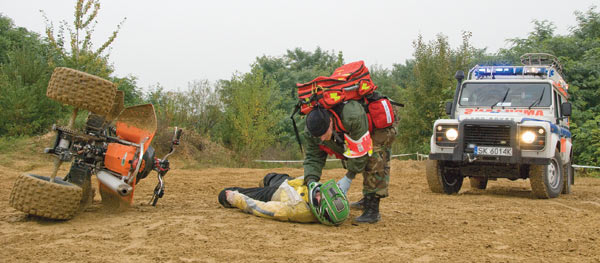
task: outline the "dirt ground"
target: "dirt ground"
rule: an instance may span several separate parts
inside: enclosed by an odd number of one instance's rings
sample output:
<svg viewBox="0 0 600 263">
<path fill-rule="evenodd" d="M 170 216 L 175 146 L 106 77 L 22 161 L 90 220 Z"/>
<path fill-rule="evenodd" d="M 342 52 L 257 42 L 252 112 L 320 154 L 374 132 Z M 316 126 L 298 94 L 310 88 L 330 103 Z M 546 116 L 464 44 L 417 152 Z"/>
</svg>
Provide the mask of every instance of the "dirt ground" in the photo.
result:
<svg viewBox="0 0 600 263">
<path fill-rule="evenodd" d="M 114 213 L 103 208 L 98 193 L 91 207 L 70 221 L 53 221 L 25 215 L 9 206 L 8 199 L 13 182 L 19 173 L 26 172 L 48 175 L 52 166 L 50 161 L 33 166 L 26 160 L 17 160 L 9 163 L 0 161 L 0 261 L 5 262 L 294 262 L 404 262 L 408 261 L 421 262 L 600 262 L 600 179 L 577 177 L 572 194 L 549 200 L 539 200 L 532 197 L 528 181 L 490 180 L 487 190 L 471 190 L 466 179 L 460 194 L 451 196 L 431 193 L 428 189 L 424 173 L 424 162 L 393 160 L 389 198 L 383 199 L 381 205 L 382 221 L 377 224 L 354 226 L 349 221 L 338 227 L 273 221 L 246 214 L 238 210 L 222 208 L 217 201 L 217 194 L 222 188 L 230 186 L 253 187 L 269 171 L 301 176 L 303 170 L 294 168 L 260 169 L 235 169 L 225 168 L 190 170 L 177 168 L 177 161 L 166 179 L 166 193 L 155 208 L 147 204 L 156 181 L 155 172 L 137 186 L 135 204 L 125 212 Z M 360 175 L 353 183 L 349 195 L 352 202 L 361 198 L 362 179 Z M 345 172 L 341 168 L 325 171 L 325 179 L 342 177 Z M 359 211 L 351 211 L 352 218 L 359 215 Z M 66 173 L 68 167 L 64 164 L 61 172 Z"/>
</svg>

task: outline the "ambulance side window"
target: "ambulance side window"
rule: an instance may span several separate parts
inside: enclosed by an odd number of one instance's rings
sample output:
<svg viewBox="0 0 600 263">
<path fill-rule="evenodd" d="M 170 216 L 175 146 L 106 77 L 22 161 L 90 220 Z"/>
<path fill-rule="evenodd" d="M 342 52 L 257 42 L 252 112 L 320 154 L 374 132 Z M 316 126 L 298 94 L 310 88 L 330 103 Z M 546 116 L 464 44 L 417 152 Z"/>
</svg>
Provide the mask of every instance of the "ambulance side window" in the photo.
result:
<svg viewBox="0 0 600 263">
<path fill-rule="evenodd" d="M 556 91 L 554 90 L 553 89 L 554 97 L 554 105 L 556 121 L 557 125 L 559 122 L 560 113 L 559 110 L 560 106 L 558 97 L 559 97 Z"/>
<path fill-rule="evenodd" d="M 557 102 L 559 103 L 557 105 L 559 109 L 560 112 L 560 108 L 562 104 L 566 99 L 564 101 L 563 98 L 562 94 L 560 94 L 557 96 L 558 100 Z M 559 123 L 564 125 L 566 121 L 566 119 L 560 119 Z M 559 117 L 563 117 L 562 114 L 562 113 L 561 111 Z"/>
</svg>

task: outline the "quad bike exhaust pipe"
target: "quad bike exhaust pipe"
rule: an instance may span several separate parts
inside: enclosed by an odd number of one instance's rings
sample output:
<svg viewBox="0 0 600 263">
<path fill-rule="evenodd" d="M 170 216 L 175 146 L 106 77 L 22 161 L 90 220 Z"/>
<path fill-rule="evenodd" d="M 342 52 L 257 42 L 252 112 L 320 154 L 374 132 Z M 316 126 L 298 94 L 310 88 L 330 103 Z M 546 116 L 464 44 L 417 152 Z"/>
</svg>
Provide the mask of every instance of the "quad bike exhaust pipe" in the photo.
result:
<svg viewBox="0 0 600 263">
<path fill-rule="evenodd" d="M 130 194 L 131 193 L 133 188 L 132 187 L 116 177 L 105 171 L 100 171 L 97 173 L 97 177 L 99 181 L 111 190 L 117 193 L 122 196 L 126 196 Z"/>
</svg>

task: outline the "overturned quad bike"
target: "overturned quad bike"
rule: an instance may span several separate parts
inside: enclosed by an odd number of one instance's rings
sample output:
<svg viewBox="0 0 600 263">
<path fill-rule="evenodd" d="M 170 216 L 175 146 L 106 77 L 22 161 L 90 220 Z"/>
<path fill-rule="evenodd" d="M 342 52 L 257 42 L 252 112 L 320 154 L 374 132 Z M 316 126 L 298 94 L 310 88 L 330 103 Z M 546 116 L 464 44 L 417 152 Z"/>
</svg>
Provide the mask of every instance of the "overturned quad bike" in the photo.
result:
<svg viewBox="0 0 600 263">
<path fill-rule="evenodd" d="M 141 105 L 124 108 L 123 92 L 116 90 L 116 86 L 111 82 L 89 74 L 68 68 L 55 68 L 47 90 L 47 97 L 74 107 L 73 113 L 67 127 L 52 126 L 57 135 L 53 147 L 44 151 L 55 156 L 53 173 L 48 177 L 32 174 L 23 174 L 18 177 L 12 189 L 9 200 L 10 205 L 16 209 L 29 214 L 52 219 L 69 219 L 91 203 L 95 193 L 91 183 L 92 174 L 96 174 L 103 205 L 115 209 L 123 208 L 132 204 L 136 184 L 153 170 L 158 172 L 158 182 L 150 203 L 154 206 L 164 193 L 164 183 L 163 178 L 169 170 L 168 156 L 173 153 L 175 145 L 178 145 L 182 130 L 176 128 L 172 139 L 170 152 L 162 159 L 155 158 L 155 151 L 150 145 L 157 129 L 156 115 L 152 104 Z M 74 131 L 73 124 L 80 108 L 89 111 L 84 131 Z M 56 177 L 62 162 L 70 162 L 71 166 L 67 175 L 63 178 Z"/>
</svg>

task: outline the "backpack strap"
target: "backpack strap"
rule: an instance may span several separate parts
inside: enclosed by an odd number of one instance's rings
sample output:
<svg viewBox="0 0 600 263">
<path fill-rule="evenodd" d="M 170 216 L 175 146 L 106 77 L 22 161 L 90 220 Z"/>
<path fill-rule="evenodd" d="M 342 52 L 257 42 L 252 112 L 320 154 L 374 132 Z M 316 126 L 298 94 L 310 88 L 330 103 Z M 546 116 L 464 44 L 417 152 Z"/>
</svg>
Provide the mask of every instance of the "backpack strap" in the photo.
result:
<svg viewBox="0 0 600 263">
<path fill-rule="evenodd" d="M 388 98 L 388 99 L 392 105 L 400 107 L 404 107 L 405 105 L 401 103 L 396 102 Z"/>
<path fill-rule="evenodd" d="M 304 154 L 303 149 L 300 138 L 296 123 L 294 116 L 300 109 L 301 108 L 301 104 L 299 102 L 295 107 L 295 108 L 291 116 L 290 117 L 292 121 L 295 134 L 296 138 L 300 148 L 302 154 Z"/>
<path fill-rule="evenodd" d="M 346 131 L 346 129 L 344 128 L 340 115 L 342 114 L 338 114 L 334 109 L 332 109 L 327 110 L 331 113 L 334 118 L 333 119 L 335 120 L 334 125 L 336 131 L 345 133 Z"/>
<path fill-rule="evenodd" d="M 334 151 L 328 147 L 324 145 L 320 144 L 319 147 L 319 148 L 325 152 L 329 155 L 333 155 L 334 156 L 338 159 L 342 160 L 346 160 L 347 158 L 342 154 L 338 153 Z"/>
</svg>

